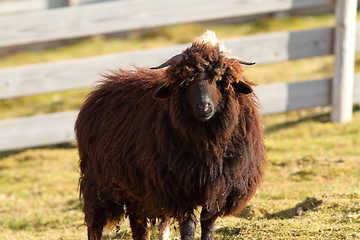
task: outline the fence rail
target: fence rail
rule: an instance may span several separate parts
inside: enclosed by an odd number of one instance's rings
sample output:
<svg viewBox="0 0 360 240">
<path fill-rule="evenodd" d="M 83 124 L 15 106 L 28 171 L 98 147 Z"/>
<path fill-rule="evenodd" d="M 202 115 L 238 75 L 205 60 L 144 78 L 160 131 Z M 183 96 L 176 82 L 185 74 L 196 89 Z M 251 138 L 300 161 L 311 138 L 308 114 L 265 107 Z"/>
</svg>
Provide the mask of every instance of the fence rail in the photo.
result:
<svg viewBox="0 0 360 240">
<path fill-rule="evenodd" d="M 133 65 L 142 66 L 153 66 L 167 59 L 171 56 L 180 52 L 188 46 L 187 44 L 163 48 L 137 51 L 109 55 L 50 63 L 37 64 L 18 67 L 14 67 L 0 70 L 0 98 L 10 98 L 35 94 L 87 87 L 99 80 L 99 71 L 105 71 L 109 69 L 128 68 Z M 333 53 L 332 44 L 332 40 L 333 28 L 322 28 L 318 29 L 292 32 L 281 32 L 242 37 L 224 40 L 224 44 L 235 53 L 241 53 L 242 58 L 262 64 L 319 56 L 329 55 Z M 360 51 L 360 35 L 357 42 L 357 50 Z M 358 33 L 360 33 L 360 24 L 358 24 Z"/>
<path fill-rule="evenodd" d="M 131 0 L 126 0 L 63 8 L 9 15 L 0 16 L 0 48 L 12 47 L 18 45 L 43 42 L 82 37 L 99 34 L 106 34 L 110 33 L 145 29 L 169 25 L 213 20 L 248 15 L 320 6 L 327 6 L 333 4 L 333 0 L 300 0 L 295 1 L 291 0 L 258 0 L 254 1 L 248 0 L 238 0 L 216 1 L 216 5 L 213 0 L 199 0 L 195 1 L 191 0 L 176 1 L 160 0 L 155 1 Z"/>
<path fill-rule="evenodd" d="M 62 143 L 74 141 L 74 124 L 78 111 L 65 112 L 55 113 L 0 121 L 0 151 Z M 326 106 L 331 104 L 330 93 L 331 95 L 331 79 L 322 79 L 302 82 L 280 83 L 270 84 L 255 88 L 255 91 L 259 97 L 262 104 L 262 114 L 272 114 L 295 110 L 315 107 L 320 106 Z M 360 103 L 360 74 L 356 74 L 355 78 L 354 99 L 354 103 Z"/>
<path fill-rule="evenodd" d="M 84 6 L 10 15 L 0 17 L 0 50 L 19 45 L 64 39 L 103 33 L 119 32 L 187 22 L 203 21 L 276 11 L 304 8 L 314 6 L 330 6 L 333 0 L 259 0 L 255 1 L 243 0 L 217 1 L 216 7 L 208 0 L 191 1 L 187 0 L 181 2 L 177 1 L 124 0 Z M 152 49 L 48 63 L 34 64 L 0 69 L 0 100 L 18 97 L 87 87 L 91 86 L 101 78 L 99 74 L 111 69 L 129 68 L 133 65 L 142 66 L 153 66 L 186 48 L 188 44 Z M 334 54 L 334 38 L 335 28 L 321 28 L 299 31 L 270 33 L 223 40 L 224 44 L 236 54 L 248 60 L 263 64 Z M 0 121 L 0 151 L 74 141 L 73 125 L 78 111 L 72 111 L 19 118 Z M 270 114 L 311 107 L 331 105 L 332 86 L 333 78 L 298 82 L 270 84 L 254 88 L 263 105 L 262 114 Z M 360 73 L 354 77 L 353 102 L 360 103 Z M 356 52 L 360 52 L 360 22 L 356 26 Z M 16 24 L 20 21 L 25 24 Z M 10 22 L 14 28 L 9 27 Z"/>
<path fill-rule="evenodd" d="M 43 10 L 52 8 L 56 8 L 70 6 L 89 4 L 108 1 L 112 1 L 110 0 L 6 0 L 4 1 L 0 1 L 0 15 L 7 14 L 11 14 L 32 11 L 39 10 Z"/>
</svg>

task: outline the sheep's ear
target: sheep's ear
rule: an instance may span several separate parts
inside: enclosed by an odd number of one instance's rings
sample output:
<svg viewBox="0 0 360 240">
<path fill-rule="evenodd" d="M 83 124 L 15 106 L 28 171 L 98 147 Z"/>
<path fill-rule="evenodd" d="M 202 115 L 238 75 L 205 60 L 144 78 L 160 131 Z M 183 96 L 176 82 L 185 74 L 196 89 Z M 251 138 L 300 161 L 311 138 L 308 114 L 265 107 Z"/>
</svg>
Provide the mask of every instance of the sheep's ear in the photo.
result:
<svg viewBox="0 0 360 240">
<path fill-rule="evenodd" d="M 252 93 L 253 91 L 252 87 L 244 82 L 240 81 L 236 83 L 232 83 L 233 89 L 234 87 L 235 92 L 239 93 L 248 94 Z"/>
<path fill-rule="evenodd" d="M 168 86 L 164 85 L 163 85 L 154 92 L 153 97 L 155 99 L 164 99 L 168 97 L 169 97 L 170 93 L 170 90 Z"/>
</svg>

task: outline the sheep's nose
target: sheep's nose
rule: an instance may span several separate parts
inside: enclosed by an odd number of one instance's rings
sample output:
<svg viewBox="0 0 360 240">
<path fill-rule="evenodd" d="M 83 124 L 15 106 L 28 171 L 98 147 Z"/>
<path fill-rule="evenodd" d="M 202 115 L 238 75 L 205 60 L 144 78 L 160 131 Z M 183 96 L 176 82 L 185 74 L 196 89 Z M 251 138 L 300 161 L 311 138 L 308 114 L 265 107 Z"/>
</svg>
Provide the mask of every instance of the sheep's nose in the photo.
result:
<svg viewBox="0 0 360 240">
<path fill-rule="evenodd" d="M 210 119 L 214 114 L 214 108 L 213 104 L 209 101 L 203 101 L 195 105 L 195 115 L 198 119 L 202 121 L 206 121 Z"/>
<path fill-rule="evenodd" d="M 208 113 L 210 112 L 212 108 L 212 104 L 209 102 L 202 102 L 198 104 L 197 103 L 197 107 L 200 112 L 204 113 Z"/>
</svg>

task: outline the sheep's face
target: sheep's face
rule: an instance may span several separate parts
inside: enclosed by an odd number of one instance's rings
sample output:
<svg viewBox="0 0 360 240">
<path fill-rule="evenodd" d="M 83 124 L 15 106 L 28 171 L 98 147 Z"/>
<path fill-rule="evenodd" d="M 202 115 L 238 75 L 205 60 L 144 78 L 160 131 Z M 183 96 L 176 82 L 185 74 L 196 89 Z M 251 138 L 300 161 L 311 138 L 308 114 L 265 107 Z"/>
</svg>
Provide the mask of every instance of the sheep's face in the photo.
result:
<svg viewBox="0 0 360 240">
<path fill-rule="evenodd" d="M 183 88 L 187 88 L 183 91 L 187 103 L 191 108 L 194 117 L 201 121 L 206 121 L 212 118 L 217 110 L 218 110 L 220 101 L 221 101 L 222 95 L 215 82 L 211 80 L 211 77 L 206 73 L 202 73 L 197 75 L 196 79 L 189 83 L 184 82 Z"/>
<path fill-rule="evenodd" d="M 188 106 L 190 106 L 194 117 L 199 120 L 205 122 L 212 118 L 216 112 L 221 112 L 222 108 L 230 94 L 232 96 L 234 96 L 232 92 L 247 94 L 252 92 L 252 88 L 248 85 L 242 82 L 230 84 L 225 75 L 220 78 L 216 78 L 208 72 L 198 73 L 193 81 L 190 82 L 184 81 L 181 87 L 186 89 L 180 89 L 183 96 L 179 97 L 185 100 Z"/>
<path fill-rule="evenodd" d="M 236 96 L 236 94 L 248 94 L 252 92 L 252 88 L 243 76 L 243 70 L 240 64 L 246 64 L 246 62 L 242 62 L 234 57 L 227 56 L 224 52 L 224 47 L 220 45 L 211 33 L 205 33 L 213 38 L 209 40 L 209 36 L 200 38 L 195 41 L 190 48 L 186 49 L 183 53 L 172 58 L 164 64 L 156 68 L 169 67 L 166 71 L 166 84 L 160 88 L 154 93 L 154 97 L 158 99 L 162 99 L 170 97 L 180 99 L 181 103 L 185 103 L 186 112 L 191 112 L 195 119 L 205 122 L 211 119 L 217 112 L 221 111 L 221 107 L 229 96 Z"/>
<path fill-rule="evenodd" d="M 165 85 L 161 87 L 154 93 L 154 97 L 158 99 L 164 99 L 168 98 L 173 99 L 173 101 L 177 103 L 175 105 L 183 107 L 185 112 L 191 115 L 196 119 L 202 122 L 205 122 L 211 119 L 216 113 L 221 112 L 222 109 L 229 97 L 234 97 L 238 94 L 248 94 L 252 92 L 252 88 L 246 83 L 242 81 L 235 82 L 230 80 L 243 75 L 238 75 L 234 76 L 229 73 L 216 74 L 212 71 L 199 71 L 182 77 L 170 85 Z M 181 73 L 184 74 L 185 70 Z M 234 73 L 238 73 L 235 70 Z"/>
</svg>

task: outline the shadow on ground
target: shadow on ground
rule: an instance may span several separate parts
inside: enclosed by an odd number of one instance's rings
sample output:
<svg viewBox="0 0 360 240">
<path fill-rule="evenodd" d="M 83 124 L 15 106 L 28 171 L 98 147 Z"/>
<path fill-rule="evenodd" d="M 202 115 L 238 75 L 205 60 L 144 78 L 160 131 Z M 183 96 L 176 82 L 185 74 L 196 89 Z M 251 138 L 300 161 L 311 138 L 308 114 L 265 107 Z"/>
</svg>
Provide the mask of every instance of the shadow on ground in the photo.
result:
<svg viewBox="0 0 360 240">
<path fill-rule="evenodd" d="M 322 204 L 324 202 L 321 200 L 319 200 L 313 197 L 308 197 L 302 202 L 297 204 L 293 207 L 282 211 L 270 214 L 266 214 L 265 217 L 267 219 L 272 219 L 276 218 L 285 219 L 289 219 L 293 218 L 297 216 L 301 216 L 304 212 L 309 211 L 317 211 L 318 206 Z"/>
<path fill-rule="evenodd" d="M 285 128 L 291 128 L 296 126 L 299 124 L 310 121 L 321 122 L 327 122 L 331 121 L 331 117 L 330 112 L 325 112 L 327 113 L 321 113 L 313 115 L 302 117 L 299 118 L 299 119 L 292 121 L 288 121 L 278 124 L 273 125 L 266 128 L 266 133 L 270 134 L 278 131 Z M 360 104 L 358 104 L 353 106 L 353 112 L 360 111 Z"/>
<path fill-rule="evenodd" d="M 250 220 L 253 219 L 289 219 L 293 218 L 297 216 L 301 216 L 304 212 L 311 211 L 317 211 L 318 206 L 319 206 L 324 202 L 321 200 L 317 199 L 313 197 L 308 197 L 303 201 L 297 204 L 293 207 L 288 209 L 273 213 L 270 213 L 263 209 L 264 210 L 259 210 L 252 207 L 251 206 L 247 206 L 243 211 L 238 214 L 235 215 L 236 217 L 243 218 Z"/>
<path fill-rule="evenodd" d="M 301 123 L 310 121 L 325 122 L 329 122 L 330 120 L 330 113 L 322 113 L 324 114 L 320 114 L 312 116 L 308 116 L 300 118 L 297 120 L 292 121 L 288 121 L 278 124 L 273 125 L 266 128 L 266 133 L 269 134 L 274 133 L 282 129 L 287 128 L 291 128 L 296 126 Z"/>
</svg>

